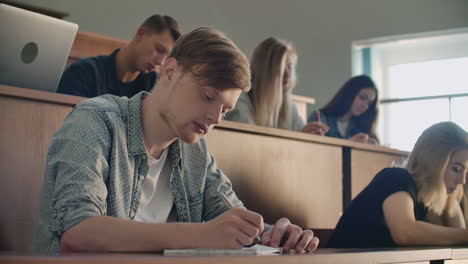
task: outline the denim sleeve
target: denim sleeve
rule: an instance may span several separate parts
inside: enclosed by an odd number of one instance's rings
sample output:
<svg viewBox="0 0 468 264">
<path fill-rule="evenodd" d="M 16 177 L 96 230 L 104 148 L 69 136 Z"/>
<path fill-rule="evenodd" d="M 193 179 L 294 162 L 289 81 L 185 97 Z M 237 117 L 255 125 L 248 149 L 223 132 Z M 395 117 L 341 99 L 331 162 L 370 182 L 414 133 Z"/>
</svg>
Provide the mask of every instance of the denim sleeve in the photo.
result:
<svg viewBox="0 0 468 264">
<path fill-rule="evenodd" d="M 106 215 L 106 207 L 107 189 L 105 183 L 109 170 L 107 159 L 110 136 L 105 119 L 95 110 L 84 107 L 78 107 L 67 117 L 62 126 L 52 139 L 52 143 L 49 149 L 46 174 L 47 185 L 45 190 L 49 192 L 50 201 L 48 203 L 51 208 L 51 215 L 50 230 L 60 237 L 66 230 L 82 221 L 94 216 Z"/>
<path fill-rule="evenodd" d="M 208 221 L 215 218 L 226 211 L 230 209 L 230 206 L 220 197 L 223 195 L 236 207 L 244 207 L 243 203 L 239 200 L 237 196 L 232 189 L 232 185 L 230 181 L 224 173 L 219 169 L 218 169 L 215 161 L 211 155 L 207 153 L 208 156 L 207 161 L 208 166 L 207 169 L 207 175 L 204 193 L 204 205 L 203 220 Z"/>
<path fill-rule="evenodd" d="M 94 76 L 92 66 L 80 61 L 69 66 L 62 75 L 57 89 L 57 93 L 66 94 L 84 97 L 91 97 L 96 96 L 90 91 L 95 91 L 96 81 L 95 74 Z"/>
</svg>

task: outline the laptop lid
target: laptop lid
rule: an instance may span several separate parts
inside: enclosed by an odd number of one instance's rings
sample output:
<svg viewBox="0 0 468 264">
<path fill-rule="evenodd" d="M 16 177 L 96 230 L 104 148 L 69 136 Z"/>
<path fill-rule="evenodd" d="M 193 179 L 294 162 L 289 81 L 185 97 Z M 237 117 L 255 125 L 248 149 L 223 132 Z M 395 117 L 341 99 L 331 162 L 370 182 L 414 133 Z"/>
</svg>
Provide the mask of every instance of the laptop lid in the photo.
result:
<svg viewBox="0 0 468 264">
<path fill-rule="evenodd" d="M 0 50 L 0 84 L 46 91 L 55 92 L 66 62 L 76 34 L 78 29 L 78 25 L 73 23 L 54 18 L 4 4 L 0 4 L 0 37 L 1 41 Z"/>
</svg>

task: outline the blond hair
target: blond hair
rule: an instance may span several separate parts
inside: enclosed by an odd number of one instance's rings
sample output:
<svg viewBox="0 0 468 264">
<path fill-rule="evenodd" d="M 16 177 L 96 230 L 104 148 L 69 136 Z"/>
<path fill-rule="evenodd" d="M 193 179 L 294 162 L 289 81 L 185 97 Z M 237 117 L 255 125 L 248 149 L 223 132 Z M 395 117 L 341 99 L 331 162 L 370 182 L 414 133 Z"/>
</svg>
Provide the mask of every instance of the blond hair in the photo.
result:
<svg viewBox="0 0 468 264">
<path fill-rule="evenodd" d="M 250 72 L 248 60 L 241 50 L 225 34 L 210 27 L 200 27 L 180 37 L 176 42 L 168 58 L 173 58 L 177 60 L 178 64 L 182 66 L 184 72 L 191 72 L 196 78 L 207 82 L 211 85 L 227 84 L 239 88 L 244 91 L 250 90 Z"/>
<path fill-rule="evenodd" d="M 415 180 L 418 191 L 418 201 L 423 202 L 425 206 L 435 213 L 440 215 L 444 209 L 447 199 L 447 193 L 444 178 L 444 173 L 446 168 L 453 153 L 461 149 L 468 149 L 468 136 L 465 130 L 452 122 L 442 122 L 431 126 L 424 131 L 418 139 L 408 159 L 406 168 Z"/>
<path fill-rule="evenodd" d="M 296 77 L 294 68 L 290 71 L 292 82 L 291 87 L 283 87 L 283 79 L 286 66 L 286 56 L 293 56 L 293 66 L 295 66 L 297 55 L 295 50 L 291 43 L 274 37 L 270 37 L 260 43 L 254 50 L 251 60 L 252 84 L 252 89 L 248 94 L 252 102 L 253 114 L 253 120 L 257 125 L 281 128 L 290 129 L 292 116 L 291 110 L 291 92 L 295 85 L 295 81 Z"/>
</svg>

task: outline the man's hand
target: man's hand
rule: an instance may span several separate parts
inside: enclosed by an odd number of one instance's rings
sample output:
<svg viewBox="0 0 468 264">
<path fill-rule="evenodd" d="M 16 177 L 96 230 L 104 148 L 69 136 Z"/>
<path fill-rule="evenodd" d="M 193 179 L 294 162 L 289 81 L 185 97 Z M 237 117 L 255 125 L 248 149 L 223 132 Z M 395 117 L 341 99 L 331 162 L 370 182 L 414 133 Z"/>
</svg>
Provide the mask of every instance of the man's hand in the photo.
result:
<svg viewBox="0 0 468 264">
<path fill-rule="evenodd" d="M 263 222 L 263 218 L 261 215 L 243 208 L 233 208 L 216 218 L 208 222 L 202 224 L 203 228 L 203 237 L 200 238 L 200 247 L 209 248 L 239 249 L 245 246 L 251 245 L 256 237 L 263 231 L 264 227 Z"/>
<path fill-rule="evenodd" d="M 292 248 L 298 253 L 310 252 L 316 249 L 319 243 L 319 239 L 315 237 L 311 230 L 303 230 L 299 226 L 292 224 L 287 218 L 282 218 L 277 221 L 275 225 L 262 235 L 262 245 L 274 247 L 278 247 L 283 245 L 283 252 L 288 253 Z"/>
</svg>

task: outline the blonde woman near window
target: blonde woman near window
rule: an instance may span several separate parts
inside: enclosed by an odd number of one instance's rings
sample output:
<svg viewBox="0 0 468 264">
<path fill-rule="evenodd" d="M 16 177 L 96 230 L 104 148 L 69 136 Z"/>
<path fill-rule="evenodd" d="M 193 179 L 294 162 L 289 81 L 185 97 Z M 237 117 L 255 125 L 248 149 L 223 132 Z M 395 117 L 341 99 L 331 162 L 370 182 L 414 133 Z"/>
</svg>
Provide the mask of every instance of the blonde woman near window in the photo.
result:
<svg viewBox="0 0 468 264">
<path fill-rule="evenodd" d="M 352 247 L 356 248 L 410 246 L 435 246 L 468 245 L 468 230 L 466 230 L 467 214 L 467 206 L 466 191 L 464 187 L 468 171 L 468 133 L 453 122 L 443 122 L 434 125 L 425 130 L 417 141 L 405 168 L 387 168 L 378 173 L 372 181 L 350 204 L 341 218 L 327 247 L 344 248 Z"/>
<path fill-rule="evenodd" d="M 304 128 L 304 123 L 298 114 L 297 109 L 291 98 L 291 92 L 294 88 L 296 83 L 296 74 L 297 54 L 294 47 L 290 42 L 272 37 L 270 37 L 261 42 L 254 50 L 251 60 L 252 89 L 249 93 L 241 95 L 234 110 L 230 111 L 226 116 L 227 120 L 234 121 L 263 126 L 299 131 Z"/>
</svg>

